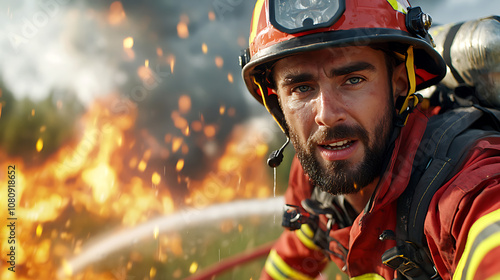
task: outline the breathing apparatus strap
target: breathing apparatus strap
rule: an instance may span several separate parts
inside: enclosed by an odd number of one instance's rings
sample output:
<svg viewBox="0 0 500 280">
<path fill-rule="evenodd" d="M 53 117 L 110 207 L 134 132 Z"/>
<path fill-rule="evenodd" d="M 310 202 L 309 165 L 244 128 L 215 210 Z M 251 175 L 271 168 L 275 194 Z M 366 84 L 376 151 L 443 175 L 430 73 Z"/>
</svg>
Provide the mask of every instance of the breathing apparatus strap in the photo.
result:
<svg viewBox="0 0 500 280">
<path fill-rule="evenodd" d="M 413 46 L 410 45 L 407 50 L 405 58 L 406 69 L 408 78 L 408 91 L 404 102 L 402 107 L 400 108 L 399 115 L 402 122 L 402 126 L 406 125 L 409 114 L 416 107 L 419 102 L 419 98 L 415 95 L 416 87 L 416 78 L 414 66 L 414 61 Z"/>
</svg>

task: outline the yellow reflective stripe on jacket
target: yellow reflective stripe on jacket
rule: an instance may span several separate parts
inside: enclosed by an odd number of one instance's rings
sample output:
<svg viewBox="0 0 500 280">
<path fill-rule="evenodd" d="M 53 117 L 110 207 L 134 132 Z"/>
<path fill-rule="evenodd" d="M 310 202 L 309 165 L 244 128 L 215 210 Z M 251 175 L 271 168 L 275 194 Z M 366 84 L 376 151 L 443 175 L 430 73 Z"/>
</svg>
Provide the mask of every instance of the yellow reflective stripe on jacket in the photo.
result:
<svg viewBox="0 0 500 280">
<path fill-rule="evenodd" d="M 350 278 L 352 280 L 386 280 L 383 277 L 375 273 L 369 273 L 367 274 L 366 274 Z"/>
<path fill-rule="evenodd" d="M 315 279 L 298 271 L 294 269 L 287 264 L 281 258 L 276 251 L 276 250 L 272 249 L 270 253 L 265 264 L 265 270 L 273 279 L 277 280 L 286 279 L 309 280 L 313 280 Z"/>
<path fill-rule="evenodd" d="M 474 276 L 480 263 L 486 254 L 496 247 L 500 246 L 500 208 L 480 218 L 474 223 L 469 232 L 466 245 L 463 253 L 457 266 L 453 279 L 473 279 Z"/>
<path fill-rule="evenodd" d="M 314 233 L 310 226 L 307 224 L 302 224 L 300 229 L 295 231 L 296 234 L 300 241 L 308 248 L 313 250 L 317 250 L 318 246 L 313 242 Z"/>
<path fill-rule="evenodd" d="M 500 278 L 500 273 L 498 273 L 494 275 L 486 279 L 489 280 L 499 280 Z"/>
</svg>

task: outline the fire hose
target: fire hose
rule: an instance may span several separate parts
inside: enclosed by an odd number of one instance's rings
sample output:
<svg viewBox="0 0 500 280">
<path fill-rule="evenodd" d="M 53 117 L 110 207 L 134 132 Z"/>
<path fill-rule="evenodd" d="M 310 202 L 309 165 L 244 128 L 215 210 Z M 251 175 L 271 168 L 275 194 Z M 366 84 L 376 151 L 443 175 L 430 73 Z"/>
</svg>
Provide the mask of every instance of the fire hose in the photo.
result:
<svg viewBox="0 0 500 280">
<path fill-rule="evenodd" d="M 232 218 L 238 218 L 249 217 L 255 215 L 265 215 L 272 214 L 282 216 L 284 200 L 281 196 L 267 199 L 257 199 L 237 201 L 221 204 L 214 205 L 201 209 L 187 209 L 181 210 L 172 215 L 157 218 L 131 228 L 110 232 L 95 238 L 83 246 L 80 254 L 74 256 L 67 261 L 59 271 L 57 276 L 61 279 L 66 279 L 68 275 L 65 271 L 71 271 L 72 274 L 78 273 L 86 267 L 107 257 L 111 254 L 120 250 L 125 249 L 141 240 L 150 238 L 155 230 L 162 234 L 166 234 L 189 228 L 210 224 Z M 257 258 L 268 253 L 271 245 L 268 244 L 249 253 L 239 255 L 228 260 L 220 263 L 215 267 L 216 271 L 222 271 Z M 207 279 L 205 278 L 193 278 L 196 279 Z"/>
<path fill-rule="evenodd" d="M 185 280 L 206 280 L 211 279 L 215 276 L 242 265 L 268 255 L 274 242 L 270 242 L 260 246 L 249 252 L 244 252 L 237 255 L 224 260 L 201 271 L 189 277 L 185 278 Z"/>
</svg>

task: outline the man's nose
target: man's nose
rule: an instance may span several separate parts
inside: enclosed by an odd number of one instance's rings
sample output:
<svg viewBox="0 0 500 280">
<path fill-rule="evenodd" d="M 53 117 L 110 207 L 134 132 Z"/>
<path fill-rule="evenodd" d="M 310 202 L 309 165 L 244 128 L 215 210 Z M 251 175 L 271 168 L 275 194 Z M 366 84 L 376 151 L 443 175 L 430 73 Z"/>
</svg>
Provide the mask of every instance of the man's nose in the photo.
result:
<svg viewBox="0 0 500 280">
<path fill-rule="evenodd" d="M 316 101 L 316 109 L 315 122 L 320 126 L 332 127 L 336 125 L 340 122 L 345 121 L 347 116 L 345 105 L 339 93 L 334 90 L 336 89 L 327 89 L 321 91 Z"/>
</svg>

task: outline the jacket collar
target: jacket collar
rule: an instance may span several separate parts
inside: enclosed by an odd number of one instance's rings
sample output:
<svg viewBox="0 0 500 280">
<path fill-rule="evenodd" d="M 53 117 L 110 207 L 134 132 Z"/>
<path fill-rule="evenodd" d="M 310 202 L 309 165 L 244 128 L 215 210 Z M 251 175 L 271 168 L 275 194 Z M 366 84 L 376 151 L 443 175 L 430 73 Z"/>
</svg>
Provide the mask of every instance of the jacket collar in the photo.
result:
<svg viewBox="0 0 500 280">
<path fill-rule="evenodd" d="M 368 206 L 368 212 L 371 212 L 384 206 L 394 201 L 402 194 L 409 182 L 415 156 L 424 133 L 428 119 L 421 111 L 415 110 L 409 117 L 406 126 L 402 128 L 400 133 L 395 142 L 393 152 L 387 167 L 378 184 L 377 188 L 371 201 Z"/>
</svg>

